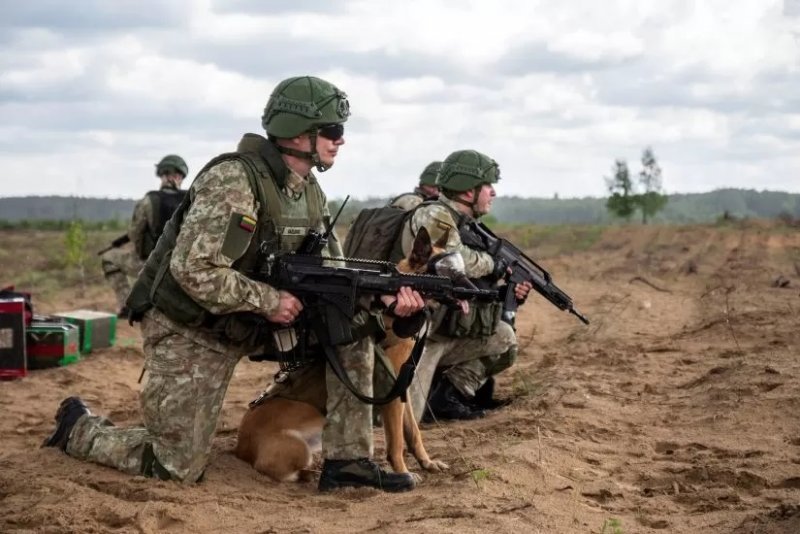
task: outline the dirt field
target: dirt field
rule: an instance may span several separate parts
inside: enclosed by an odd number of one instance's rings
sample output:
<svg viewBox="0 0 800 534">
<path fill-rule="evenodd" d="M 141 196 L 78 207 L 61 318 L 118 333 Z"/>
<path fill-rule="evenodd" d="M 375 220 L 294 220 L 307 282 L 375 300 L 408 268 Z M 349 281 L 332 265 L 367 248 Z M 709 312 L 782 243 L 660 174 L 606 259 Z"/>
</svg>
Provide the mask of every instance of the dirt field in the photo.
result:
<svg viewBox="0 0 800 534">
<path fill-rule="evenodd" d="M 237 427 L 249 401 L 262 389 L 274 370 L 271 364 L 241 362 L 228 392 L 205 481 L 194 487 L 124 475 L 107 468 L 79 462 L 39 444 L 51 429 L 57 403 L 68 394 L 81 394 L 96 412 L 108 414 L 119 426 L 138 422 L 137 380 L 143 362 L 137 329 L 121 325 L 118 345 L 66 368 L 34 372 L 24 380 L 0 383 L 0 532 L 152 532 L 301 533 L 393 532 L 672 533 L 794 534 L 800 532 L 800 335 L 800 230 L 752 222 L 724 227 L 636 227 L 607 229 L 575 252 L 556 235 L 532 250 L 593 323 L 587 327 L 535 296 L 521 311 L 518 327 L 522 350 L 518 364 L 499 378 L 500 396 L 514 396 L 513 404 L 479 421 L 428 426 L 423 429 L 428 451 L 452 465 L 447 474 L 428 475 L 414 492 L 392 495 L 366 489 L 319 495 L 314 484 L 274 484 L 231 455 Z M 32 232 L 0 233 L 0 282 L 20 280 L 23 268 L 53 270 L 52 246 L 36 245 L 56 239 Z M 62 288 L 49 284 L 35 300 L 41 313 L 84 307 L 113 310 L 113 298 L 91 263 L 87 284 Z M 377 457 L 383 457 L 382 430 L 377 429 Z M 789 282 L 788 287 L 773 287 L 779 274 Z"/>
</svg>

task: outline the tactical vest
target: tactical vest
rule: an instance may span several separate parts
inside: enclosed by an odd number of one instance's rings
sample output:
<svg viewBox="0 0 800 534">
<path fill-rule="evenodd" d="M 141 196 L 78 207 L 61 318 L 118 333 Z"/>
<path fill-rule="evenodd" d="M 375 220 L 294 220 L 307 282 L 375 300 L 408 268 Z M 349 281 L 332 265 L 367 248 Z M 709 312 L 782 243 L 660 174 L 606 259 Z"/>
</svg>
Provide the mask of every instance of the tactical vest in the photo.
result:
<svg viewBox="0 0 800 534">
<path fill-rule="evenodd" d="M 239 161 L 245 168 L 252 192 L 259 205 L 257 224 L 248 248 L 244 255 L 233 263 L 232 268 L 250 278 L 258 278 L 258 273 L 263 273 L 268 255 L 278 252 L 290 252 L 297 248 L 310 228 L 319 228 L 323 223 L 324 196 L 312 174 L 300 200 L 292 200 L 280 191 L 288 170 L 275 146 L 262 137 L 254 134 L 246 134 L 235 153 L 224 154 L 213 159 L 201 170 L 200 175 L 214 166 L 227 161 Z M 172 254 L 183 220 L 192 204 L 191 189 L 164 228 L 162 236 L 147 261 L 129 296 L 126 304 L 131 311 L 131 321 L 140 320 L 146 311 L 154 307 L 179 324 L 203 329 L 213 334 L 223 342 L 252 346 L 265 343 L 268 335 L 267 321 L 262 316 L 248 312 L 215 315 L 196 303 L 181 287 L 172 275 L 169 266 Z"/>
<path fill-rule="evenodd" d="M 503 301 L 499 300 L 491 302 L 471 302 L 469 313 L 464 315 L 459 309 L 447 309 L 438 325 L 436 332 L 450 337 L 461 338 L 480 338 L 490 336 L 494 334 L 500 321 L 503 307 Z M 484 252 L 488 252 L 481 238 L 473 233 L 468 223 L 469 218 L 446 204 L 439 202 L 449 210 L 457 226 L 463 244 L 472 249 Z M 489 275 L 471 280 L 479 289 L 493 289 L 497 287 L 497 279 Z"/>
<path fill-rule="evenodd" d="M 154 248 L 167 222 L 178 207 L 182 201 L 187 192 L 183 190 L 168 187 L 164 187 L 157 191 L 151 191 L 147 193 L 146 197 L 151 206 L 152 220 L 149 220 L 142 240 L 141 249 L 136 252 L 142 260 L 146 260 Z"/>
</svg>

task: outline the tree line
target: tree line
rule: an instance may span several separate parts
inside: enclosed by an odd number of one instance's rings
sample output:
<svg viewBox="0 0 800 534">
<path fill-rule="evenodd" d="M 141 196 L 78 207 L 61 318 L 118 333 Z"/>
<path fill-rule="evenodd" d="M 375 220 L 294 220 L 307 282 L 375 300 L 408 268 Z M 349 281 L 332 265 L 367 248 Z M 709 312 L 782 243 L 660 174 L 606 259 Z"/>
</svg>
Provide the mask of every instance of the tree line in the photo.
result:
<svg viewBox="0 0 800 534">
<path fill-rule="evenodd" d="M 706 193 L 670 194 L 666 205 L 648 220 L 657 223 L 696 223 L 713 222 L 724 216 L 740 218 L 768 218 L 789 217 L 800 220 L 800 194 L 772 191 L 761 191 L 741 189 L 722 189 Z M 17 197 L 13 198 L 0 198 L 0 228 L 13 228 L 24 227 L 60 230 L 68 228 L 68 220 L 81 219 L 92 228 L 123 229 L 130 218 L 135 200 L 68 197 Z M 499 221 L 510 224 L 610 224 L 625 220 L 614 216 L 607 209 L 607 198 L 528 198 L 510 196 L 496 198 L 491 214 Z M 363 200 L 349 200 L 341 220 L 344 224 L 353 219 L 361 209 L 385 204 L 388 198 L 372 198 Z M 340 200 L 332 200 L 331 211 L 335 212 Z"/>
</svg>

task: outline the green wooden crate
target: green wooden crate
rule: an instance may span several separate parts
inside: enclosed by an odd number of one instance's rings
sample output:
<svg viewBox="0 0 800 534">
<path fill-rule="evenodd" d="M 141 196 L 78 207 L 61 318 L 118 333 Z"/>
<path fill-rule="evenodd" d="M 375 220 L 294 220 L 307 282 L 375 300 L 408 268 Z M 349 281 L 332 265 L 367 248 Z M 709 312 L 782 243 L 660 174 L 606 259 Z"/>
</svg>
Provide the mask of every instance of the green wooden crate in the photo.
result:
<svg viewBox="0 0 800 534">
<path fill-rule="evenodd" d="M 80 339 L 80 330 L 77 325 L 50 320 L 34 320 L 26 330 L 27 343 L 26 347 L 28 364 L 28 369 L 43 369 L 67 365 L 80 361 L 79 343 Z"/>
<path fill-rule="evenodd" d="M 116 329 L 117 317 L 115 314 L 90 310 L 75 310 L 55 314 L 56 317 L 61 317 L 69 323 L 77 325 L 80 330 L 80 343 L 79 347 L 82 355 L 85 355 L 95 350 L 113 346 L 116 339 Z"/>
</svg>

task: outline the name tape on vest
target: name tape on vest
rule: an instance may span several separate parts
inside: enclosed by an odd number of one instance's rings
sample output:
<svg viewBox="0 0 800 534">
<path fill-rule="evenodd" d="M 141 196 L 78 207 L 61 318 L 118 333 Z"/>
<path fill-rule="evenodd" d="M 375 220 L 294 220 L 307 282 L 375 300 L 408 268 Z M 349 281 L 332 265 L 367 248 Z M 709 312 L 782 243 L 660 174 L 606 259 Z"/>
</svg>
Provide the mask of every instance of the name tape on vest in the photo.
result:
<svg viewBox="0 0 800 534">
<path fill-rule="evenodd" d="M 283 228 L 282 235 L 287 236 L 294 236 L 305 235 L 309 229 L 306 227 L 292 227 L 288 226 Z"/>
</svg>

